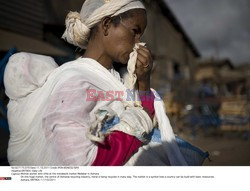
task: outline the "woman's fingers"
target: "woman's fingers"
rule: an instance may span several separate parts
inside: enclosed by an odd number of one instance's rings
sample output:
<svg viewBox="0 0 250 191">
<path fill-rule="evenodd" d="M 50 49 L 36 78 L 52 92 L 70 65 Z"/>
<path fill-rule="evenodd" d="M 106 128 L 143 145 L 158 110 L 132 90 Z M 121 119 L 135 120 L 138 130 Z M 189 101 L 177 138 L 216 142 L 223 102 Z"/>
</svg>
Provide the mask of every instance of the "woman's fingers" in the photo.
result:
<svg viewBox="0 0 250 191">
<path fill-rule="evenodd" d="M 136 68 L 142 68 L 143 67 L 143 63 L 145 62 L 141 61 L 141 59 L 137 58 L 140 56 L 137 57 Z"/>
<path fill-rule="evenodd" d="M 138 51 L 146 56 L 149 55 L 151 55 L 151 52 L 150 51 L 147 47 L 141 46 L 140 45 Z"/>
<path fill-rule="evenodd" d="M 150 72 L 152 68 L 152 62 L 153 64 L 151 53 L 149 49 L 145 47 L 142 46 L 141 45 L 137 51 L 138 55 L 137 56 L 136 71 L 138 82 L 148 82 L 150 78 Z"/>
<path fill-rule="evenodd" d="M 152 66 L 152 62 L 150 58 L 146 58 L 146 57 L 139 54 L 138 53 L 137 60 L 137 68 L 146 69 L 150 69 Z"/>
<path fill-rule="evenodd" d="M 152 65 L 152 60 L 151 53 L 148 48 L 141 46 L 140 47 L 137 52 L 138 54 L 137 59 L 143 64 L 140 66 L 144 67 L 147 67 Z"/>
<path fill-rule="evenodd" d="M 136 69 L 135 73 L 136 71 L 138 86 L 139 90 L 144 91 L 149 91 L 150 89 L 150 74 L 152 67 L 152 62 L 153 64 L 151 53 L 149 49 L 145 47 L 141 46 L 139 46 L 139 48 L 137 51 L 138 55 L 137 56 Z"/>
<path fill-rule="evenodd" d="M 143 56 L 149 60 L 151 60 L 151 53 L 149 49 L 145 47 L 141 46 L 140 47 L 137 52 L 138 52 L 138 54 Z"/>
<path fill-rule="evenodd" d="M 141 64 L 142 63 L 141 67 L 142 66 L 147 65 L 147 63 L 148 59 L 144 56 L 138 53 L 137 60 L 138 58 L 138 62 L 139 60 Z"/>
</svg>

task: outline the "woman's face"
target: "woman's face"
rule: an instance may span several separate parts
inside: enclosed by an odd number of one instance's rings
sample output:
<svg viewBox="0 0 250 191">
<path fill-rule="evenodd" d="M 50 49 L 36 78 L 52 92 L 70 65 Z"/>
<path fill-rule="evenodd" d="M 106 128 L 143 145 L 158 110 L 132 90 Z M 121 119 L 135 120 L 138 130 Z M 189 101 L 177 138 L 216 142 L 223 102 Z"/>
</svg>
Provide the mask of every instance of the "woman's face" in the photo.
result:
<svg viewBox="0 0 250 191">
<path fill-rule="evenodd" d="M 126 19 L 121 19 L 121 22 L 116 26 L 112 23 L 111 26 L 108 30 L 108 34 L 104 39 L 104 45 L 106 53 L 114 62 L 118 62 L 126 65 L 129 59 L 129 55 L 133 50 L 134 45 L 139 42 L 142 35 L 146 27 L 147 23 L 147 19 L 145 10 L 140 9 L 136 9 L 132 12 L 132 16 Z"/>
</svg>

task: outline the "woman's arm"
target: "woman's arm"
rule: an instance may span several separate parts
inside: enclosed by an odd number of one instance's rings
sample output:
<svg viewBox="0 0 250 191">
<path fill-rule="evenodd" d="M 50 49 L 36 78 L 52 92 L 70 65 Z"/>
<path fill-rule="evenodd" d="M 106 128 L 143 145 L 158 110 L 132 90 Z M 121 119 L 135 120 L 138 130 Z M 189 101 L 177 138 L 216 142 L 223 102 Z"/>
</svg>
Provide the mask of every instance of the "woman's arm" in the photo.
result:
<svg viewBox="0 0 250 191">
<path fill-rule="evenodd" d="M 150 74 L 152 69 L 153 61 L 152 56 L 150 50 L 146 47 L 142 46 L 141 45 L 137 51 L 137 53 L 138 53 L 136 65 L 136 72 L 138 83 L 138 88 L 140 97 L 144 110 L 148 113 L 151 118 L 151 120 L 154 116 L 154 94 L 151 92 L 150 87 Z"/>
</svg>

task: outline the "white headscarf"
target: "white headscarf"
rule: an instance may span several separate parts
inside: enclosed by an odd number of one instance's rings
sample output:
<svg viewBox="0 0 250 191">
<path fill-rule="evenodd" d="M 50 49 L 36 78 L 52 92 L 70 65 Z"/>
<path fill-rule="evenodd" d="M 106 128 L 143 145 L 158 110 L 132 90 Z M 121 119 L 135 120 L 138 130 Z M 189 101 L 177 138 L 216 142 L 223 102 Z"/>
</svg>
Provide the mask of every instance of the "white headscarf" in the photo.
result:
<svg viewBox="0 0 250 191">
<path fill-rule="evenodd" d="M 91 29 L 105 17 L 108 16 L 113 17 L 132 9 L 146 9 L 140 0 L 86 0 L 83 5 L 80 13 L 76 12 L 70 12 L 67 16 L 65 21 L 66 25 L 66 29 L 62 37 L 69 43 L 79 47 L 86 50 Z"/>
</svg>

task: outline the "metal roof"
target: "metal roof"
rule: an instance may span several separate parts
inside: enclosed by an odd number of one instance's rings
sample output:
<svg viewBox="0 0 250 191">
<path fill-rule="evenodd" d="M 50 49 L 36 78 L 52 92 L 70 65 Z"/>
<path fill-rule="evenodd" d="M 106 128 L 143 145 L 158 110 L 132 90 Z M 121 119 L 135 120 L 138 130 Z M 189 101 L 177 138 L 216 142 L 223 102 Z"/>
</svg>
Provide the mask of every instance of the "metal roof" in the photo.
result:
<svg viewBox="0 0 250 191">
<path fill-rule="evenodd" d="M 0 5 L 1 3 L 0 10 L 0 28 L 6 29 L 10 31 L 16 32 L 30 37 L 40 38 L 41 40 L 43 37 L 43 33 L 44 11 L 44 1 L 42 0 L 8 0 L 0 0 Z"/>
</svg>

